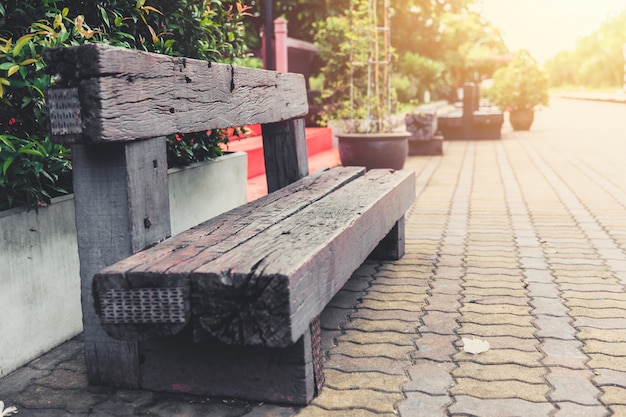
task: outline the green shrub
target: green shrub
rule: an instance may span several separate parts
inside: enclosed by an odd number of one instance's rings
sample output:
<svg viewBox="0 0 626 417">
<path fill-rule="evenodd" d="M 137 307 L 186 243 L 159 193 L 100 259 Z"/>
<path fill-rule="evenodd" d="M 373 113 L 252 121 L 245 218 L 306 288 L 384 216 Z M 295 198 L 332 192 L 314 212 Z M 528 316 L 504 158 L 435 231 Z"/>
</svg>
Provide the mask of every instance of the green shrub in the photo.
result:
<svg viewBox="0 0 626 417">
<path fill-rule="evenodd" d="M 47 133 L 48 116 L 43 93 L 54 81 L 45 71 L 45 63 L 42 59 L 44 48 L 77 45 L 90 42 L 100 42 L 133 49 L 220 62 L 234 62 L 245 57 L 245 51 L 243 19 L 249 15 L 248 8 L 237 1 L 207 0 L 154 0 L 148 5 L 145 0 L 10 0 L 0 4 L 0 162 L 0 210 L 25 204 L 31 207 L 48 204 L 51 197 L 71 192 L 71 160 L 68 148 L 50 142 Z M 221 155 L 220 144 L 228 141 L 228 134 L 220 131 L 184 135 L 186 142 L 178 141 L 174 135 L 168 138 L 169 166 L 185 165 Z"/>
</svg>

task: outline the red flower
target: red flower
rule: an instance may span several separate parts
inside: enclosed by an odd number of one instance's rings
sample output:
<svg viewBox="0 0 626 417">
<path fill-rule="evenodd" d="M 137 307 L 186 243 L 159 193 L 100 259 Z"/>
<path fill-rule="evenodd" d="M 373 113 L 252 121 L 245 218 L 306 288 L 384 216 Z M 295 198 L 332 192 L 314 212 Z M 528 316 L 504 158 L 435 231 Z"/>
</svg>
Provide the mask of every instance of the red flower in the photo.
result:
<svg viewBox="0 0 626 417">
<path fill-rule="evenodd" d="M 11 117 L 13 118 L 11 118 L 8 120 L 8 124 L 11 125 L 15 124 L 17 122 L 15 118 Z"/>
</svg>

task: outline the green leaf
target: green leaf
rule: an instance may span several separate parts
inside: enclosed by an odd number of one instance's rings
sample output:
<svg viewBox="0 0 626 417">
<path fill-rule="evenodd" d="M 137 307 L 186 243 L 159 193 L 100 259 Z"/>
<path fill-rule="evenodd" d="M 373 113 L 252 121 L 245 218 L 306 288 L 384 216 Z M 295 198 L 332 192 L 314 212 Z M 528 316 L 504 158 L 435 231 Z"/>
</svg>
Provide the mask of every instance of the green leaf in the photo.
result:
<svg viewBox="0 0 626 417">
<path fill-rule="evenodd" d="M 110 24 L 108 15 L 104 7 L 100 6 L 99 7 L 100 11 L 103 19 L 108 28 L 109 26 L 110 28 Z"/>
<path fill-rule="evenodd" d="M 14 158 L 15 157 L 11 156 L 7 158 L 3 165 L 3 175 L 7 175 L 6 174 L 9 168 L 13 162 Z"/>
<path fill-rule="evenodd" d="M 13 75 L 13 74 L 19 70 L 20 66 L 18 65 L 13 65 L 12 67 L 8 69 L 7 74 L 9 77 Z"/>
<path fill-rule="evenodd" d="M 26 34 L 19 38 L 15 45 L 14 49 L 12 54 L 14 57 L 18 55 L 25 45 L 27 45 L 30 41 L 35 35 L 36 34 Z"/>
</svg>

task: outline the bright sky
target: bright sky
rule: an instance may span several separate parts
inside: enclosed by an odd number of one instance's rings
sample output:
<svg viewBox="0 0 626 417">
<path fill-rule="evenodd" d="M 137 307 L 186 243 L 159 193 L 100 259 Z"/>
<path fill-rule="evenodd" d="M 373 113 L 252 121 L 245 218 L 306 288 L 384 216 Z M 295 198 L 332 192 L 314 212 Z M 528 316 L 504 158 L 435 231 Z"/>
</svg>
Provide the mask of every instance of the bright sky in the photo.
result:
<svg viewBox="0 0 626 417">
<path fill-rule="evenodd" d="M 612 14 L 626 9 L 626 1 L 622 0 L 482 0 L 482 15 L 499 28 L 508 47 L 513 51 L 523 48 L 529 50 L 534 57 L 541 63 L 562 50 L 574 48 L 578 38 L 586 36 L 598 29 L 605 20 Z"/>
</svg>

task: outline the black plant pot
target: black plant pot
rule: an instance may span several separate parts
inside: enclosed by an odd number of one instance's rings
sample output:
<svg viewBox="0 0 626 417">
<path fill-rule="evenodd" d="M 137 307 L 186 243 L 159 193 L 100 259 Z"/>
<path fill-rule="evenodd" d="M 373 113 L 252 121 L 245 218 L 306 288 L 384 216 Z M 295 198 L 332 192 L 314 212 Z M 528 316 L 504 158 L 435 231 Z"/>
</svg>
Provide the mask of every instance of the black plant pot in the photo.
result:
<svg viewBox="0 0 626 417">
<path fill-rule="evenodd" d="M 341 134 L 337 135 L 340 158 L 343 166 L 363 166 L 368 169 L 385 168 L 394 169 L 398 170 L 403 168 L 408 152 L 408 142 L 409 132 L 393 132 L 391 133 L 361 133 Z"/>
</svg>

